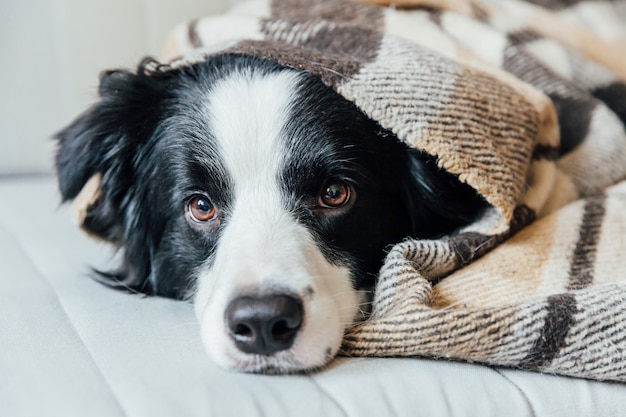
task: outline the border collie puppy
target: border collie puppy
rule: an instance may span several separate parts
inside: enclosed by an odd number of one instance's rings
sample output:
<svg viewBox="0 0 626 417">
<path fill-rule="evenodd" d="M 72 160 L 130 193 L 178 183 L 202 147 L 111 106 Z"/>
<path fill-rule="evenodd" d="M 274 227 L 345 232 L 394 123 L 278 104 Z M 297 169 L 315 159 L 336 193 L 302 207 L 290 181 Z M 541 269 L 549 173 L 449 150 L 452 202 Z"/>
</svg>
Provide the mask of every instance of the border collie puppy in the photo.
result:
<svg viewBox="0 0 626 417">
<path fill-rule="evenodd" d="M 122 264 L 116 271 L 99 274 L 113 286 L 153 295 L 193 300 L 206 351 L 222 367 L 249 372 L 289 372 L 309 370 L 325 365 L 339 350 L 344 331 L 362 317 L 388 246 L 407 238 L 431 238 L 446 234 L 472 221 L 486 205 L 473 189 L 437 167 L 435 159 L 408 147 L 313 75 L 268 61 L 240 55 L 223 55 L 186 67 L 164 71 L 147 71 L 151 61 L 144 61 L 136 73 L 119 70 L 102 74 L 98 102 L 55 137 L 59 144 L 56 162 L 63 200 L 74 199 L 91 177 L 99 176 L 99 190 L 86 211 L 83 228 L 122 250 Z"/>
</svg>

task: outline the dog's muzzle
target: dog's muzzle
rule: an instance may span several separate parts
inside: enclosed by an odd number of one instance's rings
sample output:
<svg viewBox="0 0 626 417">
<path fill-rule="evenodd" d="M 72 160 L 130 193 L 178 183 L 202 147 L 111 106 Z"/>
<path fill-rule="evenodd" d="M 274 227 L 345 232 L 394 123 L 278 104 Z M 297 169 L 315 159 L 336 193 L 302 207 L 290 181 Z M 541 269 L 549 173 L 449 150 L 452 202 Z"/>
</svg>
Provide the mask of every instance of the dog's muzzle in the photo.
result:
<svg viewBox="0 0 626 417">
<path fill-rule="evenodd" d="M 303 306 L 300 299 L 291 295 L 277 294 L 264 296 L 242 296 L 234 299 L 228 306 L 225 313 L 225 317 L 230 336 L 239 350 L 245 353 L 268 356 L 280 351 L 290 349 L 303 321 Z"/>
</svg>

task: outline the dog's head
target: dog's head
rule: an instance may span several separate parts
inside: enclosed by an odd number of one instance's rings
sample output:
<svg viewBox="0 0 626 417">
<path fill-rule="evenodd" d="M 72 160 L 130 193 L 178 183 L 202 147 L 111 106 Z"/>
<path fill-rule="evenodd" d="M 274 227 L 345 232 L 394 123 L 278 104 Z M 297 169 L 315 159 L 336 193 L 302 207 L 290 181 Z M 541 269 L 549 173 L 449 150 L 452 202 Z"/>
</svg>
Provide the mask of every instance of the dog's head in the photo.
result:
<svg viewBox="0 0 626 417">
<path fill-rule="evenodd" d="M 123 250 L 120 270 L 102 274 L 111 284 L 145 293 L 193 300 L 207 352 L 222 366 L 245 371 L 284 372 L 316 368 L 328 362 L 339 350 L 344 331 L 362 317 L 387 247 L 407 237 L 430 237 L 449 232 L 472 219 L 483 204 L 471 188 L 436 167 L 434 159 L 409 148 L 312 75 L 248 56 L 225 55 L 183 68 L 150 72 L 143 63 L 136 73 L 115 70 L 102 75 L 99 102 L 58 135 L 57 171 L 64 200 L 76 198 L 90 178 L 98 178 L 96 195 L 87 206 L 81 223 L 86 230 Z"/>
</svg>

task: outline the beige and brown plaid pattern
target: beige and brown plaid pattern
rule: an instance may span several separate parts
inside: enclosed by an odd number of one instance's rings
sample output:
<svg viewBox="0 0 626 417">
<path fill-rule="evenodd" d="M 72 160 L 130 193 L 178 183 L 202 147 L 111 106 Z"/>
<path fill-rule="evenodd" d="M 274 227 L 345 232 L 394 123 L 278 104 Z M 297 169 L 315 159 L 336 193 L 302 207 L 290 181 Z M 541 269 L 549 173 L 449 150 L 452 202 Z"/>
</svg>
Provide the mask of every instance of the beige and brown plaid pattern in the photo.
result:
<svg viewBox="0 0 626 417">
<path fill-rule="evenodd" d="M 316 75 L 405 142 L 438 157 L 438 164 L 475 188 L 494 208 L 457 234 L 432 241 L 408 240 L 398 243 L 388 254 L 377 285 L 371 317 L 346 333 L 343 353 L 354 356 L 428 356 L 464 360 L 601 380 L 626 381 L 626 181 L 626 72 L 626 6 L 624 1 L 586 2 L 584 9 L 574 1 L 466 0 L 257 0 L 227 15 L 198 19 L 175 30 L 167 41 L 166 56 L 171 63 L 160 70 L 191 64 L 215 54 L 246 54 L 272 60 Z"/>
</svg>

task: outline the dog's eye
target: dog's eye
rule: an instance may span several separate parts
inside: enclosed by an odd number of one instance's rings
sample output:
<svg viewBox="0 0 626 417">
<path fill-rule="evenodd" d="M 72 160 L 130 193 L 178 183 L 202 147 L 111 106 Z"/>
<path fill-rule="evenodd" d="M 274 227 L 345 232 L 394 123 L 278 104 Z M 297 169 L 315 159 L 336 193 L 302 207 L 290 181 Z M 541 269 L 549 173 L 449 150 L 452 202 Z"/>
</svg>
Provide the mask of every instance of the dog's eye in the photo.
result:
<svg viewBox="0 0 626 417">
<path fill-rule="evenodd" d="M 351 196 L 351 189 L 349 185 L 342 181 L 338 180 L 334 180 L 329 182 L 324 186 L 320 195 L 318 204 L 323 207 L 328 208 L 338 208 L 347 204 Z"/>
<path fill-rule="evenodd" d="M 215 207 L 207 197 L 201 195 L 197 195 L 190 199 L 187 205 L 187 209 L 192 219 L 197 222 L 207 222 L 215 217 L 216 211 Z"/>
</svg>

